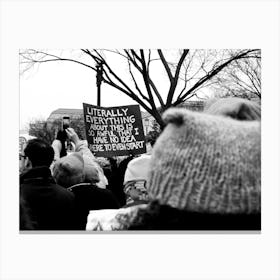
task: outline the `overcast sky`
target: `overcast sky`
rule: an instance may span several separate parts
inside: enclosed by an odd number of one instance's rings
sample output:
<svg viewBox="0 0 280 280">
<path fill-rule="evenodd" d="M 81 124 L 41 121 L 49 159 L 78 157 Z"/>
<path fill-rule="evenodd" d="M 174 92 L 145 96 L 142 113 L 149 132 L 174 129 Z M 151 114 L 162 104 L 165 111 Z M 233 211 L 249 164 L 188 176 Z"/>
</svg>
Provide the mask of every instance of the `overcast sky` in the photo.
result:
<svg viewBox="0 0 280 280">
<path fill-rule="evenodd" d="M 94 71 L 83 66 L 70 62 L 49 62 L 40 65 L 38 68 L 27 73 L 20 77 L 20 128 L 24 129 L 31 120 L 38 119 L 45 119 L 49 116 L 51 112 L 59 108 L 71 108 L 82 109 L 82 102 L 96 105 L 97 99 L 97 91 L 95 75 L 96 75 Z M 104 84 L 102 84 L 101 91 L 101 105 L 106 107 L 113 106 L 135 104 L 133 100 L 115 89 Z"/>
</svg>

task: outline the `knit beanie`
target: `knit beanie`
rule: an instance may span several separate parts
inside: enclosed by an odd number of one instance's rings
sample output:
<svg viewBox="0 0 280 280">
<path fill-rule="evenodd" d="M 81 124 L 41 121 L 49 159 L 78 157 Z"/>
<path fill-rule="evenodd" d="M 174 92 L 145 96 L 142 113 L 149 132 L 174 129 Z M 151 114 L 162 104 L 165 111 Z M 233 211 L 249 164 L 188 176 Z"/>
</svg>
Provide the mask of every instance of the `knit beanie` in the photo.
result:
<svg viewBox="0 0 280 280">
<path fill-rule="evenodd" d="M 227 98 L 215 99 L 211 99 L 207 101 L 203 112 L 210 114 L 215 115 L 221 115 L 233 118 L 239 120 L 261 120 L 261 106 L 256 102 L 236 97 L 229 97 Z"/>
<path fill-rule="evenodd" d="M 151 155 L 145 154 L 144 154 L 139 157 L 133 159 L 128 163 L 127 168 L 125 172 L 124 179 L 124 184 L 129 181 L 142 180 L 147 180 L 148 170 L 149 172 L 149 166 L 151 158 Z"/>
<path fill-rule="evenodd" d="M 184 109 L 171 108 L 164 113 L 163 119 L 167 125 L 154 146 L 148 179 L 147 188 L 150 198 L 159 200 L 159 204 L 168 205 L 175 208 L 199 212 L 216 213 L 249 213 L 260 212 L 261 204 L 261 134 L 259 121 L 239 121 L 221 116 L 214 116 L 199 112 L 192 112 Z"/>
<path fill-rule="evenodd" d="M 85 175 L 84 170 L 84 161 L 82 156 L 79 152 L 75 152 L 61 158 L 55 162 L 53 169 L 53 176 L 56 182 L 60 185 L 67 188 L 67 187 L 84 182 Z"/>
</svg>

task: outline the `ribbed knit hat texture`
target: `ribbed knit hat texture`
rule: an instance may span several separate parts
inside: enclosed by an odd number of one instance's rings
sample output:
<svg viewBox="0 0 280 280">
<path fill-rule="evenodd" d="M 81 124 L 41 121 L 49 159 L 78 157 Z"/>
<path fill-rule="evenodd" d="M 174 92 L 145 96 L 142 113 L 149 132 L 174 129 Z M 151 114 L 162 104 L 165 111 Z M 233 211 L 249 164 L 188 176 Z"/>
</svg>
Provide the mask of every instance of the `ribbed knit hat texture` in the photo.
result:
<svg viewBox="0 0 280 280">
<path fill-rule="evenodd" d="M 78 184 L 84 182 L 85 177 L 84 166 L 84 161 L 82 156 L 79 152 L 75 152 L 61 158 L 55 162 L 53 170 L 53 176 L 55 180 L 58 184 L 67 188 L 75 184 Z"/>
<path fill-rule="evenodd" d="M 236 97 L 226 97 L 228 98 L 215 99 L 211 99 L 207 101 L 203 112 L 214 115 L 221 115 L 233 118 L 239 120 L 261 120 L 261 108 L 260 104 L 256 103 L 256 102 Z"/>
<path fill-rule="evenodd" d="M 158 199 L 160 203 L 184 210 L 215 213 L 247 213 L 260 212 L 261 206 L 261 131 L 260 121 L 240 121 L 220 116 L 215 116 L 197 112 L 192 112 L 185 109 L 179 109 L 171 108 L 164 113 L 163 118 L 167 125 L 155 144 L 153 151 L 147 187 L 151 199 Z"/>
</svg>

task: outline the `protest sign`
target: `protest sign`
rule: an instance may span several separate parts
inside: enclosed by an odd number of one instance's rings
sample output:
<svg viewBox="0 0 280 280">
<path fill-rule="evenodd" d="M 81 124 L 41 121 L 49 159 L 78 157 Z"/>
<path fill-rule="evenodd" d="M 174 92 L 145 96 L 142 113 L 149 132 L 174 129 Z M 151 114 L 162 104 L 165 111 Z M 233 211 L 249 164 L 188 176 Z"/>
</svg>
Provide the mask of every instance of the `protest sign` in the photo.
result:
<svg viewBox="0 0 280 280">
<path fill-rule="evenodd" d="M 133 105 L 105 108 L 83 103 L 84 116 L 86 133 L 89 148 L 96 156 L 103 157 L 108 157 L 141 154 L 146 152 L 145 138 L 143 130 L 142 120 L 139 105 Z"/>
</svg>

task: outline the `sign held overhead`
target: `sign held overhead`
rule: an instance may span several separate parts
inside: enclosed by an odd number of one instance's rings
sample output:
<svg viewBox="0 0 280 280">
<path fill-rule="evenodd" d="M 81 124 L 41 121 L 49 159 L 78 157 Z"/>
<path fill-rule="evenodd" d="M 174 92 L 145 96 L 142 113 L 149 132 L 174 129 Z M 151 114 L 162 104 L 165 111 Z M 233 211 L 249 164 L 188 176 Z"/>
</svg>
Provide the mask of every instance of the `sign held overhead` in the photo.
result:
<svg viewBox="0 0 280 280">
<path fill-rule="evenodd" d="M 83 103 L 84 116 L 87 140 L 90 150 L 98 157 L 107 157 L 142 154 L 146 152 L 145 137 L 143 129 L 141 114 L 139 105 L 132 105 L 115 107 L 105 108 Z"/>
</svg>

